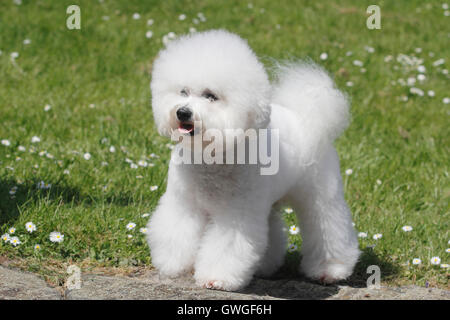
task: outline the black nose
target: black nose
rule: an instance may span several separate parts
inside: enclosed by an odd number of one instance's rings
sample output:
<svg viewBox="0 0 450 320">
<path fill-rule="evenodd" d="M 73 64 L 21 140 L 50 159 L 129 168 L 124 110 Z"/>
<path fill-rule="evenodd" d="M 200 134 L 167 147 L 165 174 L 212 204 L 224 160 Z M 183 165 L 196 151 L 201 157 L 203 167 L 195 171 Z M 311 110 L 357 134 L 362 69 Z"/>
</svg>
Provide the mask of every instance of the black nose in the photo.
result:
<svg viewBox="0 0 450 320">
<path fill-rule="evenodd" d="M 190 120 L 192 116 L 192 112 L 189 108 L 184 106 L 184 107 L 179 108 L 176 112 L 177 117 L 179 121 L 186 121 Z"/>
</svg>

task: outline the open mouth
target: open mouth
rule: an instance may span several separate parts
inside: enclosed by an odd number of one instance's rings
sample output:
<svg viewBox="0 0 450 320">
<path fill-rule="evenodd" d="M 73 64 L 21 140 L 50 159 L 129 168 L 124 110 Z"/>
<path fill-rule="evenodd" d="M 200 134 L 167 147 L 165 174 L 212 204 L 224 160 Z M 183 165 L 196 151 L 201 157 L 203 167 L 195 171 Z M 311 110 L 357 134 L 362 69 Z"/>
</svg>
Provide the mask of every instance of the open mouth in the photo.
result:
<svg viewBox="0 0 450 320">
<path fill-rule="evenodd" d="M 178 130 L 183 134 L 188 134 L 192 136 L 194 135 L 194 124 L 191 122 L 180 122 L 179 125 Z"/>
</svg>

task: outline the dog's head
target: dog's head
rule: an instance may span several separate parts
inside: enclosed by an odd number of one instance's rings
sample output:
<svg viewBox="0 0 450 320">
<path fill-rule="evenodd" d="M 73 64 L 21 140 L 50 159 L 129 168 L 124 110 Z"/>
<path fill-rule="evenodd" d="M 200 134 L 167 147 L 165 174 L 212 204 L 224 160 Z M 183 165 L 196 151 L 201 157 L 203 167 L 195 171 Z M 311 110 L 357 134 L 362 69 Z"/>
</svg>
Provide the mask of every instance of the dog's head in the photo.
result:
<svg viewBox="0 0 450 320">
<path fill-rule="evenodd" d="M 159 133 L 169 137 L 174 131 L 186 135 L 194 135 L 199 132 L 194 126 L 194 122 L 201 122 L 201 130 L 215 129 L 223 132 L 227 129 L 258 129 L 267 127 L 270 117 L 270 84 L 264 68 L 246 42 L 238 36 L 222 30 L 213 30 L 182 37 L 170 43 L 159 54 L 153 65 L 151 86 L 152 96 L 152 106 L 155 120 Z"/>
</svg>

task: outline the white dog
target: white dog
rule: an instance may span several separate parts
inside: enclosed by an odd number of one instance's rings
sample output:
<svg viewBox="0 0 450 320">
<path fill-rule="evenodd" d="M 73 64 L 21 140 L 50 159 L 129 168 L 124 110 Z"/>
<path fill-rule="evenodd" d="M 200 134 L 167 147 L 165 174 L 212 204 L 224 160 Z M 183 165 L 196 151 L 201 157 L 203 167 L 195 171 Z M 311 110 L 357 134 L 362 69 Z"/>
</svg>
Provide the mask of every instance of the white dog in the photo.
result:
<svg viewBox="0 0 450 320">
<path fill-rule="evenodd" d="M 152 262 L 163 277 L 174 277 L 192 270 L 197 284 L 207 288 L 227 290 L 237 290 L 246 286 L 255 274 L 266 276 L 273 274 L 283 263 L 287 245 L 284 225 L 280 213 L 280 206 L 289 203 L 298 215 L 303 240 L 301 270 L 308 277 L 328 283 L 349 277 L 360 253 L 349 209 L 344 199 L 338 156 L 332 143 L 346 127 L 349 120 L 349 106 L 346 98 L 334 85 L 327 73 L 312 63 L 291 63 L 277 66 L 275 85 L 271 85 L 264 68 L 246 42 L 238 36 L 222 30 L 213 30 L 182 37 L 168 44 L 154 62 L 151 85 L 154 119 L 160 134 L 169 136 L 175 132 L 194 138 L 197 133 L 194 123 L 201 122 L 202 130 L 217 129 L 225 133 L 225 129 L 276 129 L 279 137 L 279 171 L 274 175 L 260 175 L 259 165 L 241 164 L 189 164 L 174 162 L 174 156 L 182 146 L 178 144 L 174 150 L 169 168 L 167 189 L 148 223 L 148 242 L 151 250 Z"/>
</svg>

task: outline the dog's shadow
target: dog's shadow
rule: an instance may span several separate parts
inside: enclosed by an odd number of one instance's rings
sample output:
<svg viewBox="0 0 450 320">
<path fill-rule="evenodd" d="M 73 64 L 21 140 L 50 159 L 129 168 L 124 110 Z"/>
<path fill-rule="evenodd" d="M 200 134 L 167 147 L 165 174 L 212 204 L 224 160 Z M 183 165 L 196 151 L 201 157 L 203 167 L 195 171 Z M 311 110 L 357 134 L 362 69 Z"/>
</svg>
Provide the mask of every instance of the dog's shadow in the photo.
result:
<svg viewBox="0 0 450 320">
<path fill-rule="evenodd" d="M 368 266 L 375 265 L 380 268 L 380 275 L 381 281 L 394 278 L 399 272 L 398 267 L 376 255 L 372 248 L 364 249 L 351 277 L 346 280 L 329 285 L 325 285 L 307 278 L 298 274 L 298 268 L 301 258 L 298 254 L 290 253 L 288 254 L 284 265 L 276 274 L 269 278 L 261 278 L 255 277 L 248 287 L 239 292 L 242 293 L 254 295 L 262 297 L 267 296 L 283 299 L 306 300 L 320 300 L 328 298 L 335 295 L 339 292 L 341 286 L 348 286 L 354 288 L 363 288 L 367 287 L 367 281 L 373 272 L 368 273 Z"/>
</svg>

